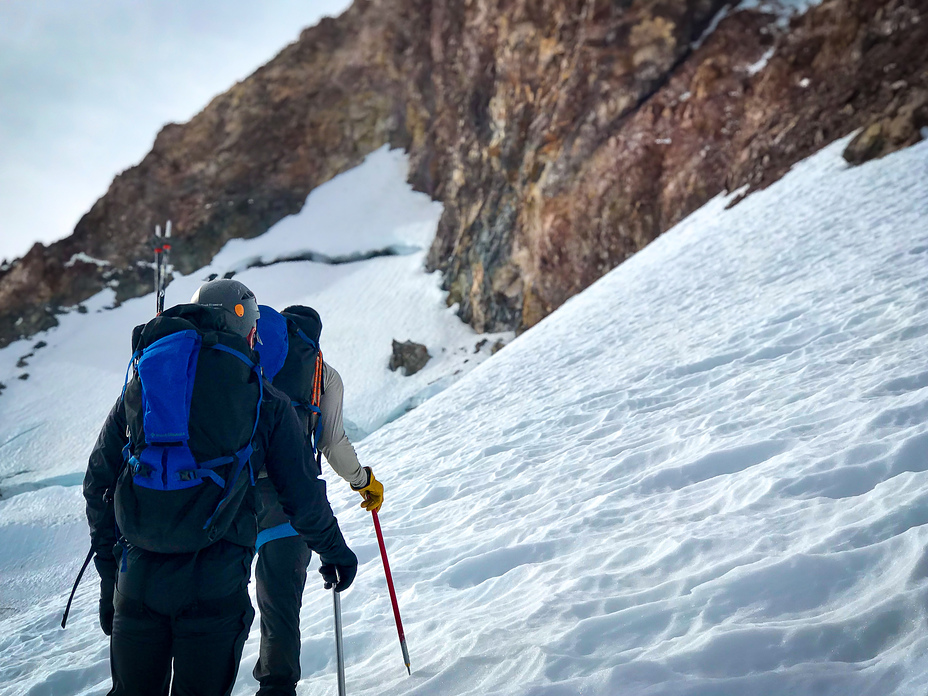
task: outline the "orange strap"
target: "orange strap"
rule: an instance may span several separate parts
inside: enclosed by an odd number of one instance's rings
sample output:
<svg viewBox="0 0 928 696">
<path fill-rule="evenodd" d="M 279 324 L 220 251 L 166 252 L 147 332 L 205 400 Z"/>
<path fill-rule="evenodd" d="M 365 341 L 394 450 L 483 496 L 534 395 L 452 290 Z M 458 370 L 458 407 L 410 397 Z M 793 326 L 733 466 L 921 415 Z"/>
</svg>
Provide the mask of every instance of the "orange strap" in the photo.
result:
<svg viewBox="0 0 928 696">
<path fill-rule="evenodd" d="M 311 403 L 315 407 L 319 408 L 321 403 L 321 397 L 323 384 L 323 358 L 320 350 L 317 355 L 314 378 L 314 386 Z"/>
</svg>

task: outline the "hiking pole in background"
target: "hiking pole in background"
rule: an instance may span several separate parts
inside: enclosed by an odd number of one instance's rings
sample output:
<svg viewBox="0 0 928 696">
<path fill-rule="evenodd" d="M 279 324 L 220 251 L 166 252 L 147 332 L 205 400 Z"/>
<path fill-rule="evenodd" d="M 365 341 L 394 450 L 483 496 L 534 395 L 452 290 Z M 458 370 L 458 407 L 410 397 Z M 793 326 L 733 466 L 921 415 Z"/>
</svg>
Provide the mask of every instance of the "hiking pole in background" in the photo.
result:
<svg viewBox="0 0 928 696">
<path fill-rule="evenodd" d="M 154 248 L 155 258 L 155 278 L 154 286 L 156 301 L 156 316 L 162 313 L 164 309 L 165 285 L 167 270 L 171 248 L 170 242 L 172 225 L 170 219 L 166 224 L 163 236 L 160 224 L 155 226 Z"/>
<path fill-rule="evenodd" d="M 340 601 L 339 593 L 335 590 L 333 585 L 333 599 L 335 622 L 336 646 L 337 667 L 338 679 L 338 696 L 345 696 L 346 692 L 344 657 L 342 634 L 342 625 Z"/>
<path fill-rule="evenodd" d="M 165 233 L 161 246 L 162 253 L 158 296 L 157 303 L 157 311 L 159 315 L 163 312 L 164 308 L 165 291 L 166 277 L 171 248 L 170 240 L 172 223 L 169 219 L 166 224 Z"/>
<path fill-rule="evenodd" d="M 153 242 L 154 250 L 154 288 L 156 303 L 156 316 L 161 313 L 160 305 L 161 291 L 161 274 L 162 254 L 163 250 L 161 242 L 162 238 L 160 225 L 156 225 Z"/>
<path fill-rule="evenodd" d="M 407 648 L 394 586 L 387 556 L 383 537 L 378 515 L 377 511 L 371 510 L 372 514 L 387 582 L 392 604 L 398 635 L 402 651 L 405 664 L 409 675 L 411 675 L 410 659 Z"/>
</svg>

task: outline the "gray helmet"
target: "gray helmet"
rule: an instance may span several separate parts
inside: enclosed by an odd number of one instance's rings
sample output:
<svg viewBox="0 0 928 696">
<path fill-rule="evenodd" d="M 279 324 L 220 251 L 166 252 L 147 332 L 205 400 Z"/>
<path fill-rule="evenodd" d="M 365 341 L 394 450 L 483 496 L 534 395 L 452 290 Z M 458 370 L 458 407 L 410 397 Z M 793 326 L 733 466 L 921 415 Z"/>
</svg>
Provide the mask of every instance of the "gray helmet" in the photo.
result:
<svg viewBox="0 0 928 696">
<path fill-rule="evenodd" d="M 206 306 L 223 308 L 226 312 L 226 321 L 230 330 L 246 338 L 256 326 L 259 312 L 255 296 L 245 285 L 238 281 L 230 279 L 216 279 L 203 284 L 193 295 L 190 302 Z"/>
</svg>

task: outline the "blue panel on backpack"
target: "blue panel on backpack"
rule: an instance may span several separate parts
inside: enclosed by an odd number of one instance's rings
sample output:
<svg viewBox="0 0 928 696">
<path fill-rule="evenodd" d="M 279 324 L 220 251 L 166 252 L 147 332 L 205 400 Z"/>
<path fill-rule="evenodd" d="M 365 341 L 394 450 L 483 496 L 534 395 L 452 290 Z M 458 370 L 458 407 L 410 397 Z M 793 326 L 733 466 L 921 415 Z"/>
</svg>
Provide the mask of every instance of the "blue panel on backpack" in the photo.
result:
<svg viewBox="0 0 928 696">
<path fill-rule="evenodd" d="M 201 338 L 195 330 L 189 330 L 171 334 L 155 342 L 144 350 L 137 367 L 142 387 L 143 425 L 146 443 L 186 442 L 189 437 L 189 414 Z"/>
<path fill-rule="evenodd" d="M 180 490 L 194 487 L 200 485 L 204 478 L 212 478 L 220 487 L 224 487 L 224 480 L 209 469 L 200 468 L 189 449 L 185 446 L 165 447 L 155 445 L 146 447 L 135 461 L 129 460 L 133 471 L 135 483 L 141 487 L 165 491 Z"/>
<path fill-rule="evenodd" d="M 257 323 L 257 332 L 261 342 L 256 347 L 265 378 L 271 382 L 284 365 L 289 350 L 287 320 L 279 313 L 271 307 L 264 305 L 259 305 L 260 314 Z"/>
</svg>

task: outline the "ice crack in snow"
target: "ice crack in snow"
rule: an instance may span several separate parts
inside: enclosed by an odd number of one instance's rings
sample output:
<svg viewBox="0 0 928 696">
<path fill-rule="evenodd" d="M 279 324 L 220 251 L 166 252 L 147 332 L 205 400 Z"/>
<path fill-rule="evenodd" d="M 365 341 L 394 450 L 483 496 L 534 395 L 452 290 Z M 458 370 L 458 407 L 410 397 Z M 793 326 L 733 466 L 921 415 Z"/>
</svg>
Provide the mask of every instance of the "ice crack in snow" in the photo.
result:
<svg viewBox="0 0 928 696">
<path fill-rule="evenodd" d="M 223 274 L 223 278 L 231 278 L 235 275 L 250 269 L 267 267 L 282 263 L 306 261 L 333 266 L 361 262 L 376 258 L 396 256 L 408 256 L 422 251 L 422 247 L 407 245 L 395 244 L 384 248 L 339 255 L 328 255 L 321 252 L 309 250 L 289 253 L 266 260 L 261 257 L 253 257 L 242 261 L 232 269 Z"/>
</svg>

